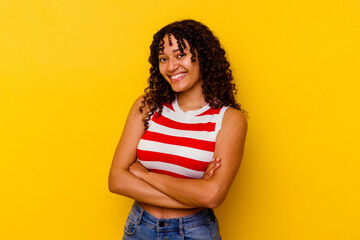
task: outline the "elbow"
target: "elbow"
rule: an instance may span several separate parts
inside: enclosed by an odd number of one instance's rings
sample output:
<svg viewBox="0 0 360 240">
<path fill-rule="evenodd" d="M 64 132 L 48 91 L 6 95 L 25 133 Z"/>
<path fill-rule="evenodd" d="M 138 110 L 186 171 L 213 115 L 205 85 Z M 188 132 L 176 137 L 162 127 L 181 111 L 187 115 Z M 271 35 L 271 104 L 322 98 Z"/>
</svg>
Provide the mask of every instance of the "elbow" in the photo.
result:
<svg viewBox="0 0 360 240">
<path fill-rule="evenodd" d="M 121 184 L 121 180 L 120 182 L 119 179 L 115 177 L 109 176 L 108 183 L 108 188 L 111 193 L 122 194 L 123 190 L 123 186 L 125 185 Z"/>
<path fill-rule="evenodd" d="M 118 187 L 116 183 L 115 185 L 115 181 L 110 180 L 112 179 L 109 179 L 108 184 L 108 188 L 111 193 L 117 193 L 119 188 Z"/>
<path fill-rule="evenodd" d="M 207 204 L 206 202 L 206 207 L 209 208 L 213 209 L 216 208 L 221 205 L 224 200 L 225 199 L 216 198 L 212 198 L 214 199 L 208 200 Z"/>
<path fill-rule="evenodd" d="M 122 195 L 126 190 L 126 184 L 127 186 L 125 179 L 126 181 L 125 173 L 123 170 L 120 170 L 116 171 L 110 171 L 108 179 L 108 188 L 111 193 L 114 193 Z"/>
<path fill-rule="evenodd" d="M 124 195 L 125 189 L 123 184 L 116 183 L 114 182 L 110 182 L 109 180 L 108 187 L 109 191 L 112 193 L 118 194 L 120 195 Z"/>
<path fill-rule="evenodd" d="M 220 190 L 222 189 L 213 189 L 215 190 L 211 191 L 205 196 L 203 204 L 204 206 L 205 207 L 213 209 L 221 205 L 225 199 L 226 194 L 222 193 L 224 192 Z"/>
</svg>

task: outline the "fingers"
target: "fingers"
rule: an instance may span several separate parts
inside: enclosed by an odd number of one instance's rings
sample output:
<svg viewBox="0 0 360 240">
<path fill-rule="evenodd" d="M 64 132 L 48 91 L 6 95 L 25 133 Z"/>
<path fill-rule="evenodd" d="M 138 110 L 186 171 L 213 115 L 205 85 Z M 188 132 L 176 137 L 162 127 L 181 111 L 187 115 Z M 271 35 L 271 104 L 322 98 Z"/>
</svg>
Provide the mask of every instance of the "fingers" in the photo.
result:
<svg viewBox="0 0 360 240">
<path fill-rule="evenodd" d="M 212 177 L 213 173 L 213 170 L 210 171 L 203 175 L 202 179 L 204 180 L 208 180 Z"/>
<path fill-rule="evenodd" d="M 210 163 L 211 164 L 215 164 L 220 162 L 221 160 L 219 157 L 215 159 L 213 158 Z"/>
<path fill-rule="evenodd" d="M 202 179 L 207 180 L 211 178 L 214 174 L 217 169 L 221 166 L 220 163 L 221 159 L 219 157 L 215 159 L 214 158 L 211 160 L 204 173 Z"/>
<path fill-rule="evenodd" d="M 212 160 L 208 167 L 210 169 L 208 170 L 214 169 L 216 170 L 220 165 L 221 158 L 220 160 L 219 156 L 218 158 Z"/>
<path fill-rule="evenodd" d="M 208 178 L 211 178 L 213 176 L 214 172 L 213 168 L 211 171 L 210 169 L 210 172 L 208 174 Z"/>
<path fill-rule="evenodd" d="M 209 166 L 209 170 L 213 170 L 213 172 L 220 167 L 220 163 L 221 159 L 219 157 L 215 159 L 212 161 L 210 168 Z"/>
</svg>

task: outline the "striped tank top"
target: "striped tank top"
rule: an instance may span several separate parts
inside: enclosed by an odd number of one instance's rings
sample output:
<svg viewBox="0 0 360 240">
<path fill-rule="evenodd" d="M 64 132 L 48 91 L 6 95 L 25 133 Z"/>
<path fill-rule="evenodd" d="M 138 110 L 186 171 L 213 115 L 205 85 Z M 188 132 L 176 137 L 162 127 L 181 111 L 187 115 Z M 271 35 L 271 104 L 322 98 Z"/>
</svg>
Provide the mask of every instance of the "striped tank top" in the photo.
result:
<svg viewBox="0 0 360 240">
<path fill-rule="evenodd" d="M 169 175 L 174 177 L 198 179 L 201 178 L 207 166 L 213 157 L 217 135 L 221 127 L 223 117 L 227 107 L 217 108 L 212 108 L 207 104 L 199 110 L 183 112 L 179 107 L 176 99 L 172 104 L 164 104 L 163 111 L 161 117 L 156 111 L 149 122 L 149 127 L 140 140 L 137 149 L 137 157 L 141 164 L 150 171 Z"/>
</svg>

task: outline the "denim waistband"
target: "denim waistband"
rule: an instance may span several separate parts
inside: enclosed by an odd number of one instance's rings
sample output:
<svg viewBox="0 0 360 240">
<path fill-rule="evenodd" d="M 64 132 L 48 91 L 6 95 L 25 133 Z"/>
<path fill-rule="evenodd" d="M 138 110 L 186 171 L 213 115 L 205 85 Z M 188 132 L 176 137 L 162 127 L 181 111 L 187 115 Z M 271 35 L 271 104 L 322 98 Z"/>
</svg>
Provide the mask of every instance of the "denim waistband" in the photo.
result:
<svg viewBox="0 0 360 240">
<path fill-rule="evenodd" d="M 175 218 L 157 218 L 146 211 L 135 201 L 129 214 L 133 214 L 136 219 L 140 222 L 141 221 L 149 227 L 160 230 L 165 231 L 169 231 L 177 229 L 181 229 L 180 230 L 194 227 L 200 225 L 202 225 L 214 220 L 215 216 L 212 209 L 205 209 L 199 212 L 189 215 L 183 217 Z"/>
</svg>

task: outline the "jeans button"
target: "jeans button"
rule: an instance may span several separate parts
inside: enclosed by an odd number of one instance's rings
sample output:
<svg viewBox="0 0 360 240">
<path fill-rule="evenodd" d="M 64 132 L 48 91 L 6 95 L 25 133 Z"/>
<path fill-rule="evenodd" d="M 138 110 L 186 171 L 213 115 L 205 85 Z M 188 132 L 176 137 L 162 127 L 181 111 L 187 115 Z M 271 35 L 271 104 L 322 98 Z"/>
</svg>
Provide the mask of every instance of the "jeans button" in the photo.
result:
<svg viewBox="0 0 360 240">
<path fill-rule="evenodd" d="M 160 223 L 159 221 L 159 226 L 161 227 L 165 227 L 163 226 L 165 225 L 163 221 L 161 221 Z"/>
</svg>

